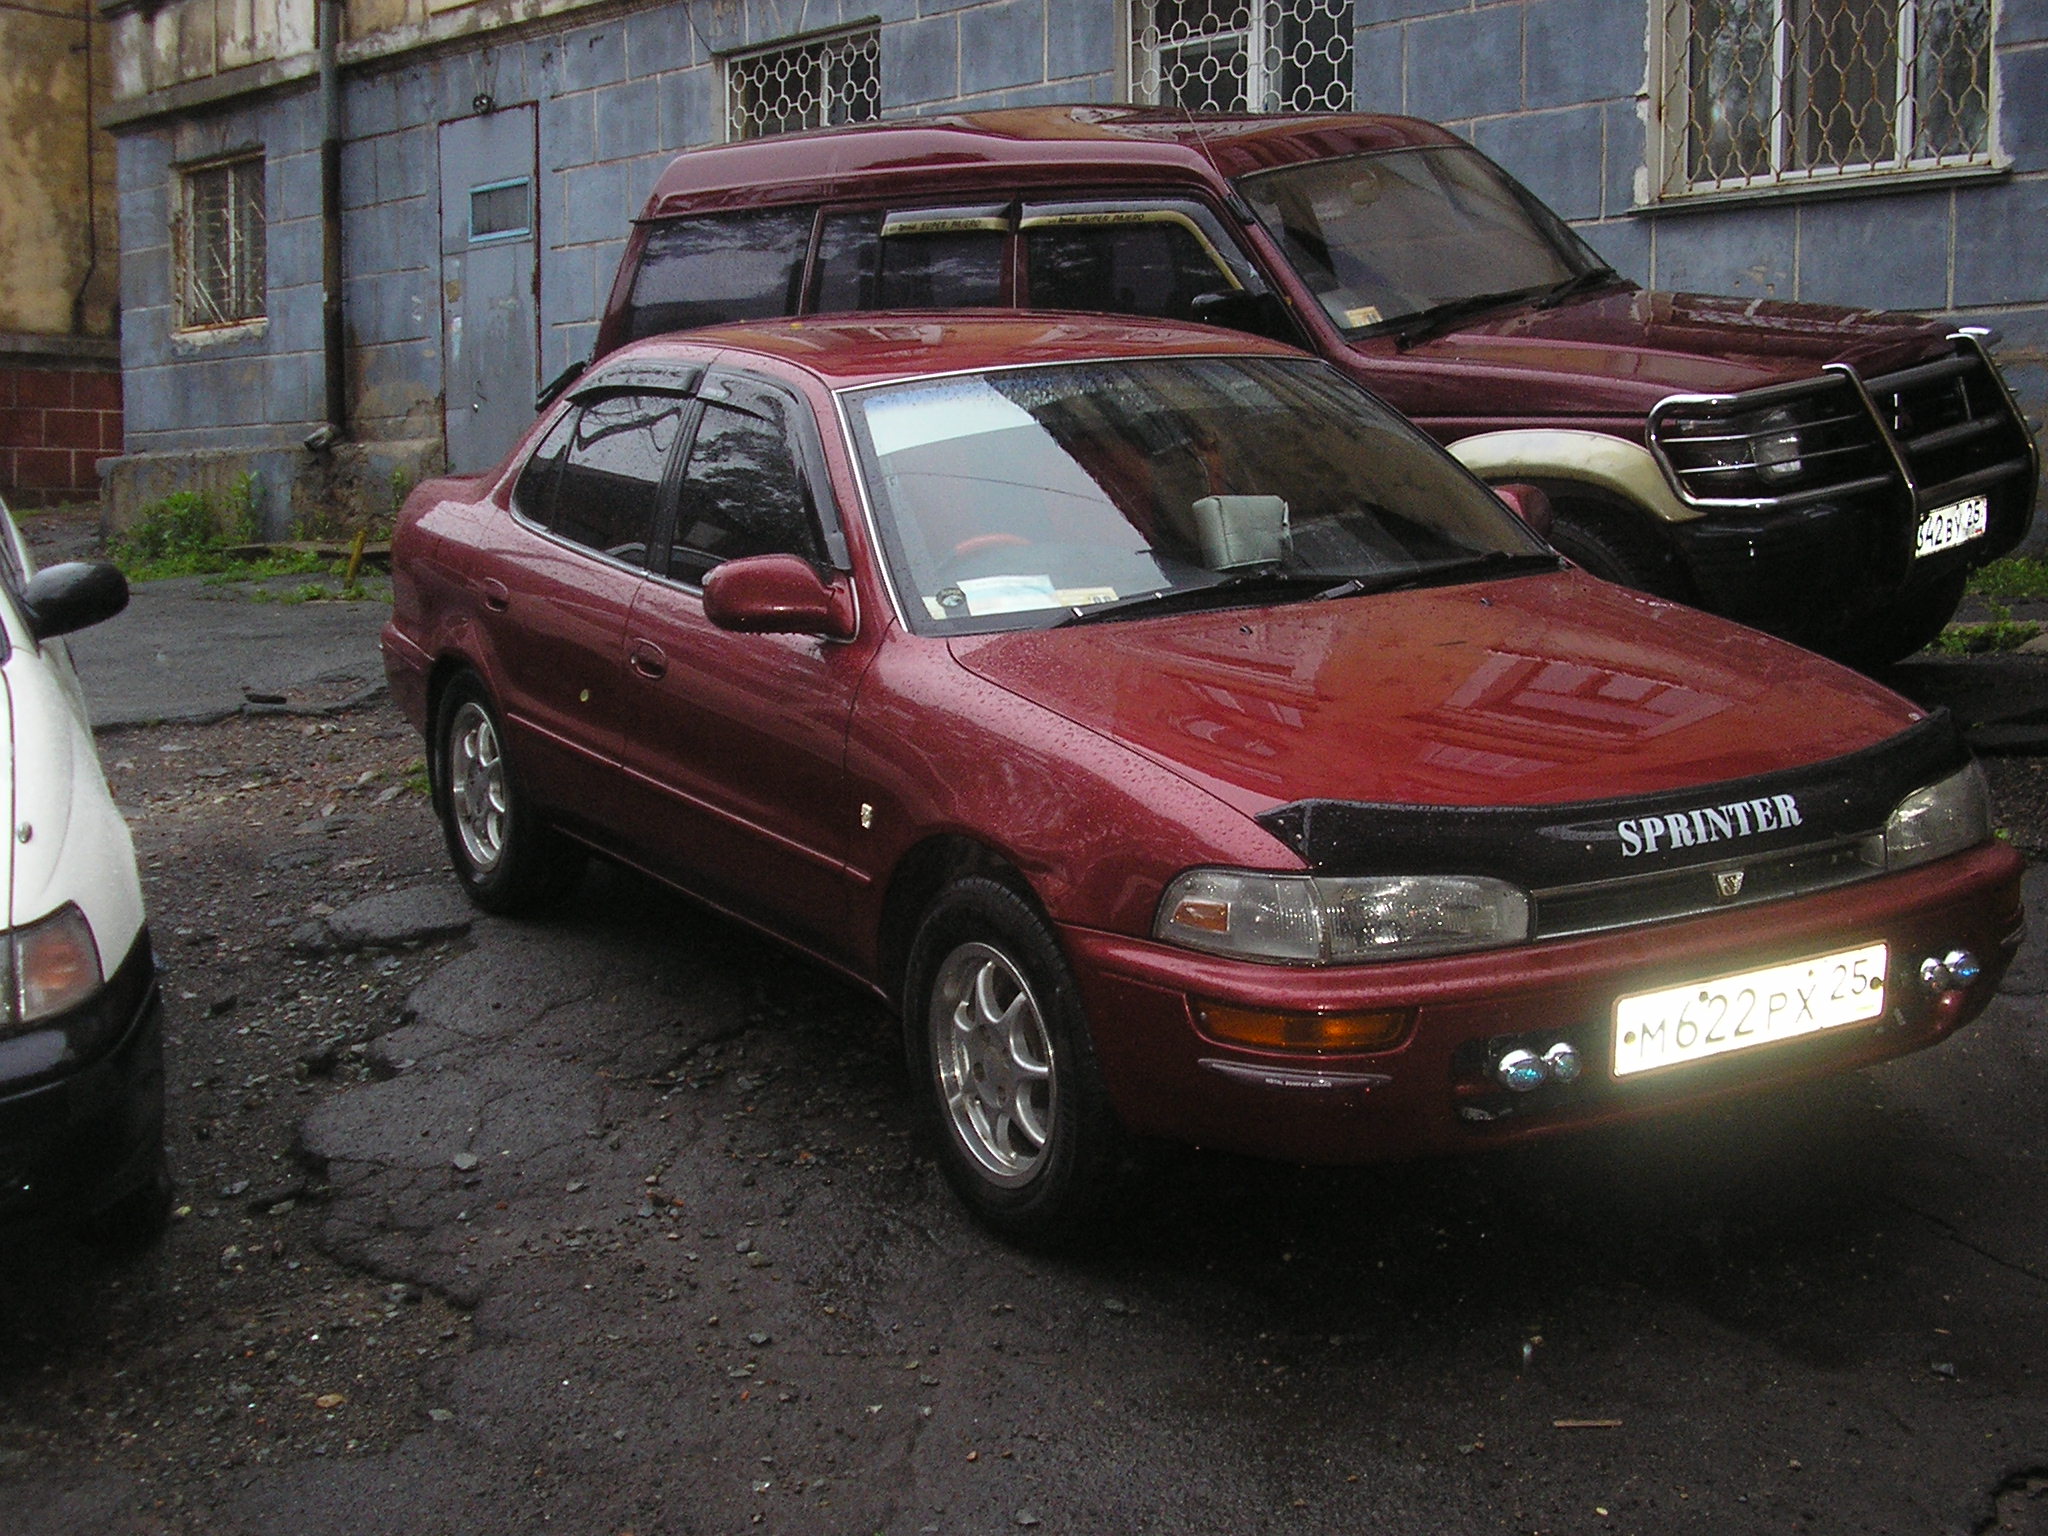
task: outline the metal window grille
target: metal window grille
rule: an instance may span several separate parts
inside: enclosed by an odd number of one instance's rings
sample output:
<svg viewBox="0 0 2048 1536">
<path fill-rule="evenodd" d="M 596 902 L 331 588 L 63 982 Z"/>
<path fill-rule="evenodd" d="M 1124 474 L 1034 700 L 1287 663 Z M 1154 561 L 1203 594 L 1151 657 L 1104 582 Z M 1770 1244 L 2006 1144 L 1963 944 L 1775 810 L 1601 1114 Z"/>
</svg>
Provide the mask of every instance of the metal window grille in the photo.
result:
<svg viewBox="0 0 2048 1536">
<path fill-rule="evenodd" d="M 881 112 L 878 32 L 871 28 L 731 57 L 726 62 L 728 140 L 737 140 L 808 128 L 829 127 L 877 120 Z"/>
<path fill-rule="evenodd" d="M 183 176 L 182 325 L 191 328 L 241 323 L 266 315 L 266 217 L 264 159 L 254 157 L 190 170 Z"/>
<path fill-rule="evenodd" d="M 1244 112 L 1348 110 L 1352 102 L 1352 0 L 1131 0 L 1130 77 L 1135 101 L 1205 111 Z"/>
<path fill-rule="evenodd" d="M 1899 175 L 1990 163 L 1995 0 L 1665 0 L 1661 115 L 1668 137 L 1663 193 L 1669 197 L 1854 177 Z"/>
</svg>

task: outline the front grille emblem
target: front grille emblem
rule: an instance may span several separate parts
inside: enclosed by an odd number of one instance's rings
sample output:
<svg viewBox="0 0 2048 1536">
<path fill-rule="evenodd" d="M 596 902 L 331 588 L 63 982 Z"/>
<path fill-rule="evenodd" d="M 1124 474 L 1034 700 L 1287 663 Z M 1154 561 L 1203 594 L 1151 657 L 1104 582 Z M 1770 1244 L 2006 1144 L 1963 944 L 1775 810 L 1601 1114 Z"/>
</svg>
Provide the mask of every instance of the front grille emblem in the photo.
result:
<svg viewBox="0 0 2048 1536">
<path fill-rule="evenodd" d="M 1739 870 L 1721 871 L 1715 874 L 1715 880 L 1718 896 L 1723 900 L 1731 900 L 1740 895 L 1744 885 L 1745 871 Z"/>
</svg>

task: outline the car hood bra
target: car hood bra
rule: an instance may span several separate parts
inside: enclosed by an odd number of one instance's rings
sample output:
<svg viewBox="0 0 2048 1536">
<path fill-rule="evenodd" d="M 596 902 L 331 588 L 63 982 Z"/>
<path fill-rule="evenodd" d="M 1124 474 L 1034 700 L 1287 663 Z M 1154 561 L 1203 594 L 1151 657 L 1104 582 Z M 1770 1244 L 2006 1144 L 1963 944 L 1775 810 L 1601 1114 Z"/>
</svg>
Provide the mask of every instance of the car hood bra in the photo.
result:
<svg viewBox="0 0 2048 1536">
<path fill-rule="evenodd" d="M 1672 604 L 1570 573 L 1409 592 L 953 639 L 955 659 L 982 677 L 1164 764 L 1273 830 L 1315 862 L 1319 818 L 1302 808 L 1319 803 L 1421 808 L 1443 811 L 1655 800 L 1661 813 L 1716 810 L 1700 827 L 1706 841 L 1736 841 L 1742 819 L 1711 786 L 1767 782 L 1870 750 L 1930 718 L 1903 699 L 1840 667 L 1775 639 Z M 1666 827 L 1637 868 L 1657 864 L 1674 836 Z M 1917 735 L 1951 742 L 1953 727 L 1933 724 Z M 1937 748 L 1928 761 L 1955 757 L 1953 745 Z"/>
</svg>

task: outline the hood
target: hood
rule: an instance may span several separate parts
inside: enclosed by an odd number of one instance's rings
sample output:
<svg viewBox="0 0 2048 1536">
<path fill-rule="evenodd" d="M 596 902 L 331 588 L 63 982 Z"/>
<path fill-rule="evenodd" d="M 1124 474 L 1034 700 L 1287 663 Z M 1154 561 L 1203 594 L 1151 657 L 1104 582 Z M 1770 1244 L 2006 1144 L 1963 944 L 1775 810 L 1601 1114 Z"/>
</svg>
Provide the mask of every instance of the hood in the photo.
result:
<svg viewBox="0 0 2048 1536">
<path fill-rule="evenodd" d="M 1525 370 L 1547 376 L 1540 403 L 1544 413 L 1623 411 L 1638 415 L 1671 393 L 1729 393 L 1811 377 L 1828 363 L 1849 363 L 1867 377 L 1947 353 L 1949 328 L 1913 315 L 1827 306 L 1623 288 L 1595 294 L 1553 309 L 1502 309 L 1412 348 L 1400 357 L 1436 367 L 1461 364 L 1494 369 Z"/>
<path fill-rule="evenodd" d="M 1250 816 L 1308 799 L 1459 807 L 1556 805 L 1659 792 L 1780 772 L 1864 749 L 1902 733 L 1925 713 L 1860 676 L 1790 645 L 1698 612 L 1569 572 L 1448 588 L 956 639 L 951 651 L 970 671 L 1170 767 Z"/>
</svg>

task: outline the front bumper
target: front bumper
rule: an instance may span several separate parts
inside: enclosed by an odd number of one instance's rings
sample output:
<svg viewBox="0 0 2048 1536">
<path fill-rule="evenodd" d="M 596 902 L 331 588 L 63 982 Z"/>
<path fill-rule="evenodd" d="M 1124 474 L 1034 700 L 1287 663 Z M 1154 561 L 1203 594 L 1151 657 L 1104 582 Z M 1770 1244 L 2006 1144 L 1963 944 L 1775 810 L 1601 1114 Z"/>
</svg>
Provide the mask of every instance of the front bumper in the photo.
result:
<svg viewBox="0 0 2048 1536">
<path fill-rule="evenodd" d="M 62 1061 L 13 1079 L 0 1074 L 0 1224 L 34 1221 L 72 1222 L 95 1215 L 155 1177 L 164 1139 L 163 1003 L 146 929 L 98 996 L 74 1014 L 53 1022 L 74 1036 L 102 1042 L 81 1062 Z"/>
<path fill-rule="evenodd" d="M 1300 1162 L 1348 1163 L 1459 1151 L 1620 1120 L 1879 1061 L 1936 1043 L 1980 1013 L 2016 952 L 2023 928 L 2020 856 L 1996 843 L 1917 869 L 1773 905 L 1445 959 L 1367 966 L 1301 969 L 1210 958 L 1154 942 L 1083 929 L 1062 931 L 1088 1011 L 1097 1060 L 1120 1116 L 1137 1133 Z M 1889 1010 L 1882 1019 L 1624 1079 L 1612 1075 L 1611 1017 L 1615 998 L 1877 942 L 1890 946 Z M 1413 1009 L 1416 1022 L 1401 1045 L 1378 1053 L 1332 1054 L 1256 1050 L 1212 1040 L 1196 1024 L 1198 999 L 1258 1008 L 1329 1012 Z M 1573 1041 L 1586 1066 L 1580 1083 L 1509 1096 L 1483 1074 L 1490 1047 L 1507 1037 Z M 1920 959 L 1967 948 L 1985 962 L 1982 976 L 1960 993 L 1932 994 L 1917 981 Z"/>
</svg>

